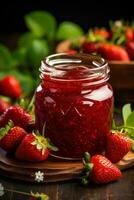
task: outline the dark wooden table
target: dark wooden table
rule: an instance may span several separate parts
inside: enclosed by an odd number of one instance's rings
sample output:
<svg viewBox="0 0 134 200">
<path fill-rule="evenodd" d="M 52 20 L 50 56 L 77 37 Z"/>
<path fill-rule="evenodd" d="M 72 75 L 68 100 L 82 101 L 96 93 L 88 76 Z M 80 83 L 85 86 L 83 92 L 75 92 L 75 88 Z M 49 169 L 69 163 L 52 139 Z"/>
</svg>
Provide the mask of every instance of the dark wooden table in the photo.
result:
<svg viewBox="0 0 134 200">
<path fill-rule="evenodd" d="M 91 184 L 87 187 L 83 187 L 79 182 L 78 180 L 54 183 L 50 183 L 36 184 L 26 182 L 11 180 L 13 179 L 2 177 L 0 177 L 0 183 L 2 183 L 4 187 L 21 191 L 30 192 L 28 191 L 39 192 L 43 192 L 49 195 L 51 200 L 134 200 L 134 167 L 123 172 L 123 178 L 116 182 L 104 185 L 99 185 Z M 5 195 L 0 198 L 0 199 L 5 200 L 24 200 L 28 199 L 28 197 L 16 194 L 12 192 L 6 192 Z"/>
</svg>

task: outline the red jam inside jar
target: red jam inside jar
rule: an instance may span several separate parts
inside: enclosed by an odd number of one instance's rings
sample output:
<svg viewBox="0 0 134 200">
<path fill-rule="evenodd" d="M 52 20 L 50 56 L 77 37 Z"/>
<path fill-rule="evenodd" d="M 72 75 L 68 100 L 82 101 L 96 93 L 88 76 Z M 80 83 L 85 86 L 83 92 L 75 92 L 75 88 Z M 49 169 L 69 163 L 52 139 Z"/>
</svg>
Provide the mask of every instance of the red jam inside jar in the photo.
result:
<svg viewBox="0 0 134 200">
<path fill-rule="evenodd" d="M 110 130 L 111 125 L 113 102 L 113 92 L 111 87 L 107 81 L 109 78 L 109 68 L 105 60 L 99 57 L 91 55 L 81 54 L 70 55 L 68 54 L 56 54 L 46 58 L 43 62 L 40 69 L 41 73 L 40 77 L 42 81 L 38 87 L 36 93 L 35 109 L 36 121 L 36 126 L 41 132 L 45 123 L 45 136 L 49 137 L 53 144 L 59 148 L 57 155 L 67 158 L 81 158 L 86 151 L 90 152 L 92 155 L 104 151 L 105 145 L 106 137 Z"/>
</svg>

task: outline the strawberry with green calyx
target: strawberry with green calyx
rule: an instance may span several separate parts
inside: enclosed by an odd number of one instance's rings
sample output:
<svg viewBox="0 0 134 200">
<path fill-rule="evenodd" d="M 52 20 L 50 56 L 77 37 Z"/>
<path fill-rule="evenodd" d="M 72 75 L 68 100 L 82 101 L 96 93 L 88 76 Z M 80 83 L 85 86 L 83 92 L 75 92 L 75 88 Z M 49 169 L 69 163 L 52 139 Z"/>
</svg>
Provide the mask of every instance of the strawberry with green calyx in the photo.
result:
<svg viewBox="0 0 134 200">
<path fill-rule="evenodd" d="M 9 120 L 12 120 L 15 126 L 19 126 L 25 129 L 33 122 L 32 116 L 22 108 L 20 106 L 14 105 L 15 106 L 11 106 L 7 109 L 6 110 L 0 117 L 0 128 L 3 127 L 5 127 Z"/>
<path fill-rule="evenodd" d="M 132 141 L 127 137 L 123 135 L 123 134 L 118 131 L 119 132 L 115 131 L 111 131 L 108 135 L 107 137 L 106 148 L 105 155 L 112 163 L 116 163 L 120 161 L 131 149 L 132 145 Z"/>
<path fill-rule="evenodd" d="M 13 122 L 10 120 L 6 126 L 4 127 L 6 128 L 1 128 L 0 131 L 0 147 L 7 152 L 10 153 L 14 152 L 17 148 L 19 144 L 20 144 L 22 140 L 26 135 L 27 134 L 25 130 L 22 128 L 18 126 L 14 126 Z"/>
<path fill-rule="evenodd" d="M 49 155 L 49 151 L 51 150 L 56 151 L 57 149 L 57 148 L 52 146 L 48 141 L 48 140 L 39 134 L 38 134 L 33 133 L 26 135 L 17 149 L 15 155 L 17 159 L 25 161 L 37 162 L 38 161 L 43 161 L 47 159 Z"/>
<path fill-rule="evenodd" d="M 97 28 L 94 30 L 94 34 L 95 36 L 99 36 L 107 40 L 107 39 L 111 38 L 109 37 L 111 36 L 109 31 L 104 28 Z"/>
<path fill-rule="evenodd" d="M 125 104 L 122 108 L 122 113 L 123 123 L 121 125 L 117 125 L 114 120 L 113 126 L 112 128 L 115 133 L 120 134 L 130 139 L 131 141 L 131 150 L 134 151 L 134 110 L 132 110 L 131 104 L 127 103 L 129 104 Z"/>
<path fill-rule="evenodd" d="M 90 179 L 94 182 L 99 184 L 102 183 L 108 183 L 114 181 L 115 181 L 121 178 L 122 174 L 120 170 L 105 157 L 101 155 L 95 155 L 90 158 L 89 154 L 86 152 L 84 156 L 83 162 L 85 169 L 85 175 L 82 179 L 82 183 L 85 185 L 87 185 L 89 183 L 89 179 Z"/>
<path fill-rule="evenodd" d="M 95 43 L 100 42 L 105 42 L 106 41 L 106 37 L 102 34 L 99 32 L 102 32 L 98 30 L 97 32 L 97 30 L 95 31 L 91 29 L 90 29 L 87 35 L 86 40 L 86 41 L 91 42 L 97 42 Z"/>
</svg>

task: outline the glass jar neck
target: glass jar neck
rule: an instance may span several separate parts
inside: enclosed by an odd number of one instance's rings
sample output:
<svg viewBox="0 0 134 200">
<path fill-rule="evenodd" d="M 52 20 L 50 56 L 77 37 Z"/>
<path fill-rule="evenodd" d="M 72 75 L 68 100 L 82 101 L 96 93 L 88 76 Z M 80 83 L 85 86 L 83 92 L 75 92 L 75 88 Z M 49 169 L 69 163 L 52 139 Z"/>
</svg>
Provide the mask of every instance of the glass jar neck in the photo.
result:
<svg viewBox="0 0 134 200">
<path fill-rule="evenodd" d="M 72 83 L 80 83 L 84 85 L 96 85 L 101 84 L 105 82 L 109 79 L 109 67 L 107 62 L 102 58 L 101 57 L 87 54 L 76 54 L 72 55 L 63 53 L 61 54 L 56 54 L 49 56 L 41 63 L 40 72 L 41 72 L 40 77 L 43 81 L 53 81 L 59 83 L 67 83 L 65 84 Z"/>
</svg>

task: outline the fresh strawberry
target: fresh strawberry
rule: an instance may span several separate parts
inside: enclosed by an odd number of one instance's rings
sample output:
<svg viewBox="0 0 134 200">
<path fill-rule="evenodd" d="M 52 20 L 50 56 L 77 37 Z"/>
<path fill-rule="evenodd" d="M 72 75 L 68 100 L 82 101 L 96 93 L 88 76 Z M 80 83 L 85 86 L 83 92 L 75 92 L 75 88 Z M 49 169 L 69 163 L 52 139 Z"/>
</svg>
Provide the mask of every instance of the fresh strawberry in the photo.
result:
<svg viewBox="0 0 134 200">
<path fill-rule="evenodd" d="M 134 35 L 132 28 L 130 27 L 126 27 L 126 31 L 125 36 L 126 34 L 127 41 L 132 41 L 133 39 L 133 33 Z"/>
<path fill-rule="evenodd" d="M 22 89 L 18 80 L 13 76 L 12 76 L 8 75 L 10 76 L 6 76 L 1 80 L 0 81 L 0 94 L 5 95 L 3 96 L 7 96 L 11 98 L 15 99 L 19 98 L 22 94 Z"/>
<path fill-rule="evenodd" d="M 112 164 L 110 160 L 109 160 L 105 157 L 101 155 L 95 155 L 91 157 L 91 161 L 90 162 L 90 157 L 88 153 L 86 152 L 84 156 L 85 157 L 83 161 L 87 175 L 86 180 L 84 176 L 84 180 L 83 183 L 87 183 L 85 181 L 89 179 L 96 183 L 106 183 L 114 181 L 120 179 L 122 175 L 121 171 L 113 164 Z M 89 157 L 89 159 L 86 158 Z"/>
<path fill-rule="evenodd" d="M 132 144 L 131 140 L 128 138 L 120 134 L 115 133 L 113 132 L 114 133 L 110 132 L 112 133 L 108 134 L 107 139 L 106 150 L 105 154 L 108 159 L 113 163 L 117 163 L 119 161 L 130 151 Z"/>
<path fill-rule="evenodd" d="M 134 61 L 134 41 L 130 41 L 126 43 L 126 50 L 128 54 L 132 61 L 133 59 Z"/>
<path fill-rule="evenodd" d="M 26 132 L 23 128 L 17 126 L 13 126 L 13 124 L 10 120 L 9 122 L 6 126 L 5 128 L 1 128 L 0 131 L 0 147 L 9 153 L 11 153 L 15 151 L 18 146 L 21 142 L 24 137 L 25 137 L 27 133 Z"/>
<path fill-rule="evenodd" d="M 94 35 L 97 36 L 102 36 L 103 38 L 108 39 L 110 38 L 110 34 L 106 29 L 102 28 L 100 29 L 95 29 L 94 31 Z"/>
<path fill-rule="evenodd" d="M 100 53 L 105 59 L 110 60 L 115 60 L 126 61 L 130 61 L 130 59 L 128 55 L 128 54 L 125 49 L 120 46 L 119 46 L 112 44 L 105 43 L 101 43 L 98 48 L 98 53 Z"/>
<path fill-rule="evenodd" d="M 10 107 L 10 104 L 1 98 L 0 99 L 0 115 L 8 108 Z"/>
<path fill-rule="evenodd" d="M 84 53 L 90 53 L 97 52 L 97 45 L 98 47 L 97 43 L 93 42 L 89 42 L 85 41 L 82 45 L 82 49 Z"/>
<path fill-rule="evenodd" d="M 28 113 L 22 108 L 19 106 L 10 106 L 0 117 L 0 128 L 3 127 L 5 127 L 9 120 L 12 120 L 15 126 L 19 126 L 25 129 L 32 123 L 32 116 Z"/>
<path fill-rule="evenodd" d="M 96 183 L 106 183 L 117 180 L 122 176 L 121 171 L 114 165 L 105 157 L 101 155 L 96 155 L 91 158 L 91 163 L 93 163 L 94 164 L 91 176 L 92 180 Z"/>
<path fill-rule="evenodd" d="M 44 137 L 38 134 L 39 135 L 32 133 L 27 135 L 26 135 L 17 149 L 15 154 L 17 159 L 27 161 L 42 161 L 46 160 L 49 154 L 49 149 L 53 149 L 52 147 Z"/>
</svg>

